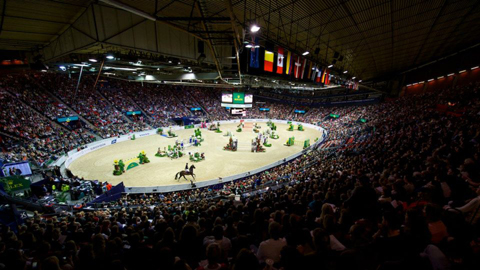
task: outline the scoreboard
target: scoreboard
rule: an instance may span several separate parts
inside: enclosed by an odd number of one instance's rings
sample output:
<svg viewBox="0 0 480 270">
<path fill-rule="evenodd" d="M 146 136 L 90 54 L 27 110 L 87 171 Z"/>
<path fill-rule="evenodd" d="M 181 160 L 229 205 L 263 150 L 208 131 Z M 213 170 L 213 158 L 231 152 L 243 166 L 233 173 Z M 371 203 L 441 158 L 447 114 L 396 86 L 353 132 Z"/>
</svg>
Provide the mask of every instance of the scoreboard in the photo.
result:
<svg viewBox="0 0 480 270">
<path fill-rule="evenodd" d="M 224 91 L 226 92 L 222 92 L 221 102 L 221 106 L 223 107 L 238 108 L 250 108 L 252 107 L 253 99 L 253 95 L 248 93 L 240 92 L 236 92 Z"/>
</svg>

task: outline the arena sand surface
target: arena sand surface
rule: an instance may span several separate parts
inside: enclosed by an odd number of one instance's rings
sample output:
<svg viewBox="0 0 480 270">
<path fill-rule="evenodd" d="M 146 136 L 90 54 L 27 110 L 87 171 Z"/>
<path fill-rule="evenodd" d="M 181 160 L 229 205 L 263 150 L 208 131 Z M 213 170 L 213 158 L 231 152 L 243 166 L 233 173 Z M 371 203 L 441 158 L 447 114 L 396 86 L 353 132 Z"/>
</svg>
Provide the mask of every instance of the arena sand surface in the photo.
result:
<svg viewBox="0 0 480 270">
<path fill-rule="evenodd" d="M 73 174 L 88 180 L 107 181 L 115 185 L 123 181 L 125 186 L 135 187 L 176 185 L 180 182 L 174 179 L 175 174 L 185 168 L 185 163 L 194 164 L 196 168 L 194 171 L 197 182 L 216 179 L 249 171 L 278 161 L 302 150 L 304 140 L 310 139 L 312 145 L 321 134 L 318 130 L 306 128 L 303 132 L 296 130 L 287 132 L 288 124 L 277 124 L 277 134 L 281 137 L 276 140 L 271 139 L 267 141 L 273 145 L 267 148 L 265 153 L 251 153 L 251 140 L 258 135 L 251 129 L 244 128 L 243 132 L 236 132 L 237 124 L 225 124 L 221 126 L 222 133 L 201 129 L 202 135 L 205 140 L 199 147 L 192 146 L 185 149 L 186 155 L 178 159 L 171 159 L 167 157 L 155 157 L 159 147 L 163 149 L 169 145 L 174 145 L 176 139 L 187 143 L 190 136 L 194 134 L 194 129 L 189 129 L 176 131 L 177 138 L 168 138 L 158 135 L 154 135 L 118 143 L 89 153 L 75 160 L 69 167 Z M 121 176 L 113 176 L 114 160 L 126 160 L 136 157 L 143 149 L 151 162 L 129 170 Z M 229 140 L 229 136 L 224 136 L 229 131 L 238 139 L 238 151 L 234 152 L 222 150 Z M 206 160 L 194 163 L 189 160 L 188 152 L 204 152 Z M 296 142 L 294 146 L 288 147 L 283 145 L 291 135 L 295 137 Z M 269 127 L 264 123 L 259 123 L 261 133 Z M 181 178 L 180 183 L 185 183 L 186 179 Z M 186 177 L 191 180 L 191 175 Z"/>
</svg>

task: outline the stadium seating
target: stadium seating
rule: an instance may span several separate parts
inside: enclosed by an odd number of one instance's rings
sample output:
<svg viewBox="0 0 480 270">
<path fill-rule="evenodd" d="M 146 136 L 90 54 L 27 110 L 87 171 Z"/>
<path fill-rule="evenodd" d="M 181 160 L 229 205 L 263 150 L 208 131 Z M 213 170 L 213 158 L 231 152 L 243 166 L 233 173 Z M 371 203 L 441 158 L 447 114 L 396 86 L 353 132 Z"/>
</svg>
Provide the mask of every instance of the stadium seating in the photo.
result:
<svg viewBox="0 0 480 270">
<path fill-rule="evenodd" d="M 268 118 L 300 120 L 320 124 L 330 132 L 324 145 L 291 162 L 239 181 L 203 188 L 163 194 L 125 194 L 120 200 L 104 205 L 98 210 L 67 213 L 48 219 L 39 215 L 31 219 L 15 233 L 6 229 L 1 230 L 0 261 L 10 268 L 35 263 L 47 265 L 51 255 L 64 259 L 58 263 L 66 269 L 112 269 L 120 266 L 129 269 L 189 269 L 206 269 L 207 264 L 222 269 L 262 269 L 266 267 L 289 269 L 424 269 L 475 268 L 478 264 L 480 181 L 479 137 L 480 83 L 435 92 L 397 98 L 373 105 L 324 108 L 309 108 L 305 115 L 294 114 L 290 105 L 268 102 Z M 100 91 L 92 90 L 91 80 L 82 84 L 73 103 L 74 85 L 73 80 L 42 75 L 49 81 L 47 89 L 98 128 L 94 132 L 105 137 L 166 123 L 160 117 L 191 115 L 187 106 L 200 105 L 212 119 L 225 119 L 229 115 L 219 112 L 219 91 L 207 93 L 209 89 L 184 87 L 180 90 L 167 85 L 140 87 L 126 83 L 99 86 Z M 1 115 L 1 131 L 19 138 L 21 145 L 9 140 L 5 143 L 12 147 L 7 155 L 18 154 L 40 161 L 57 151 L 79 144 L 71 132 L 48 121 L 65 111 L 35 109 L 45 96 L 43 90 L 32 88 L 32 93 L 22 94 L 17 85 L 3 82 L 0 102 L 9 114 Z M 132 123 L 124 119 L 123 112 L 142 108 L 154 120 L 134 119 Z M 49 137 L 53 141 L 74 141 L 68 147 L 60 143 L 46 143 Z M 437 104 L 454 104 L 447 110 L 437 110 Z M 250 117 L 264 116 L 254 108 Z"/>
</svg>

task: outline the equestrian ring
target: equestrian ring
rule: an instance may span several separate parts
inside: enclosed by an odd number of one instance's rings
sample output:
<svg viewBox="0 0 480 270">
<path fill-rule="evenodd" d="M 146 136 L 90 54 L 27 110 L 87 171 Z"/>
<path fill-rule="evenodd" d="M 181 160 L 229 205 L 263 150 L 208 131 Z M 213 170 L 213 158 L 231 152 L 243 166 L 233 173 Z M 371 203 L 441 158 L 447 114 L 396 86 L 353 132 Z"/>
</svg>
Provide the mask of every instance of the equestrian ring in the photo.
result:
<svg viewBox="0 0 480 270">
<path fill-rule="evenodd" d="M 81 151 L 70 151 L 64 165 L 75 175 L 90 180 L 107 181 L 115 185 L 122 181 L 130 193 L 157 192 L 163 192 L 181 190 L 190 188 L 190 180 L 194 180 L 197 187 L 205 186 L 218 183 L 220 177 L 223 182 L 239 179 L 279 165 L 300 155 L 305 150 L 323 141 L 326 132 L 321 127 L 303 123 L 278 120 L 254 119 L 215 122 L 203 128 L 196 127 L 188 128 L 178 126 L 141 132 L 103 140 L 91 144 Z M 195 180 L 188 174 L 178 180 L 174 177 L 181 171 L 185 171 L 186 164 L 194 166 Z M 236 146 L 235 151 L 231 151 L 231 145 Z M 262 145 L 255 148 L 259 141 Z"/>
</svg>

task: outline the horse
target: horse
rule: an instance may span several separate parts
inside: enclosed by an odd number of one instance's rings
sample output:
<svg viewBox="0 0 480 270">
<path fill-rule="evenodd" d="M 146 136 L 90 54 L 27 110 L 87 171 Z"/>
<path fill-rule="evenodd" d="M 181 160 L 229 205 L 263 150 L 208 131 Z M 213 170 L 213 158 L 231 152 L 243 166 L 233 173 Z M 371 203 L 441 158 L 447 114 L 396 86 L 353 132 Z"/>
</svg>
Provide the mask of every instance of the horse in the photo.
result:
<svg viewBox="0 0 480 270">
<path fill-rule="evenodd" d="M 188 179 L 184 176 L 189 175 L 191 175 L 195 181 L 195 174 L 193 173 L 193 169 L 197 168 L 193 165 L 191 165 L 188 172 L 187 172 L 184 170 L 183 170 L 179 172 L 175 175 L 175 180 L 177 180 L 177 177 L 179 181 L 182 176 L 186 179 L 187 181 Z"/>
</svg>

